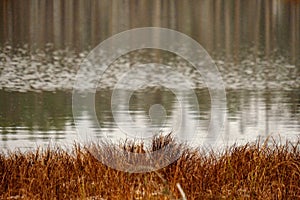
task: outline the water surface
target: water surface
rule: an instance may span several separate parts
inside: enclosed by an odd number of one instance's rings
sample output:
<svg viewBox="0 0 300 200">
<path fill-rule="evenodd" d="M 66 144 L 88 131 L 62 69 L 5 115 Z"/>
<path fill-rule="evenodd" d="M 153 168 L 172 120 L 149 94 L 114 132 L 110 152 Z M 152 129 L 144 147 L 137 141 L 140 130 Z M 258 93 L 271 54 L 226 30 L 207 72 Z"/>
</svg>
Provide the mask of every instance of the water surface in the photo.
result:
<svg viewBox="0 0 300 200">
<path fill-rule="evenodd" d="M 72 109 L 72 94 L 68 92 L 47 92 L 37 93 L 31 92 L 25 93 L 1 91 L 0 108 L 0 131 L 1 139 L 0 144 L 1 148 L 34 148 L 39 145 L 57 144 L 65 146 L 69 146 L 73 144 L 75 140 L 78 141 L 76 130 L 73 120 Z M 262 91 L 236 90 L 229 90 L 227 93 L 227 116 L 224 127 L 224 131 L 218 139 L 217 143 L 232 144 L 235 142 L 243 143 L 270 136 L 278 138 L 294 140 L 299 137 L 300 127 L 300 91 Z M 149 108 L 155 104 L 160 104 L 164 106 L 167 116 L 164 124 L 159 130 L 166 133 L 173 130 L 178 120 L 178 109 L 179 105 L 175 95 L 171 91 L 165 90 L 154 90 L 149 91 L 136 91 L 131 98 L 130 103 L 130 114 L 136 127 L 147 127 L 151 126 L 155 127 L 157 124 L 149 122 Z M 119 128 L 116 124 L 112 115 L 111 106 L 111 90 L 102 90 L 97 93 L 96 98 L 96 112 L 101 128 L 97 126 L 94 122 L 90 120 L 91 116 L 88 111 L 83 112 L 80 121 L 95 131 L 99 137 L 105 137 L 110 138 L 116 141 L 128 137 Z M 183 125 L 186 132 L 181 134 L 188 134 L 193 131 L 188 128 L 197 123 L 197 132 L 196 139 L 200 145 L 205 139 L 210 118 L 210 96 L 206 89 L 196 90 L 199 105 L 192 105 L 188 95 L 183 103 L 186 111 L 183 115 L 186 119 Z M 195 112 L 195 106 L 199 106 L 200 112 Z M 119 116 L 126 111 L 119 109 Z M 124 122 L 126 125 L 126 118 Z"/>
<path fill-rule="evenodd" d="M 276 136 L 293 140 L 300 136 L 300 118 L 299 114 L 300 94 L 300 5 L 297 1 L 279 0 L 262 1 L 258 0 L 245 1 L 237 0 L 212 0 L 192 1 L 188 0 L 176 1 L 171 0 L 157 1 L 112 1 L 108 0 L 98 1 L 79 1 L 75 0 L 63 1 L 32 0 L 19 2 L 15 1 L 0 1 L 0 148 L 30 148 L 51 143 L 68 146 L 78 139 L 72 113 L 72 89 L 80 64 L 90 50 L 109 37 L 117 33 L 134 28 L 151 26 L 167 28 L 179 31 L 193 38 L 205 48 L 216 64 L 223 79 L 227 95 L 227 116 L 224 126 L 224 130 L 218 139 L 219 144 L 245 143 L 261 137 Z M 119 78 L 135 64 L 159 63 L 173 67 L 177 71 L 190 78 L 198 98 L 197 105 L 191 102 L 189 93 L 182 92 L 184 121 L 182 135 L 189 138 L 193 125 L 197 126 L 195 143 L 200 145 L 205 139 L 211 113 L 209 93 L 199 73 L 185 60 L 169 52 L 149 50 L 135 52 L 122 56 L 113 63 L 103 76 L 96 97 L 96 111 L 101 131 L 95 122 L 91 121 L 91 113 L 83 108 L 79 122 L 91 128 L 98 137 L 106 137 L 114 140 L 127 137 L 116 124 L 111 111 L 111 100 L 112 90 Z M 135 91 L 130 101 L 129 112 L 134 124 L 130 124 L 128 119 L 123 116 L 125 111 L 121 106 L 116 113 L 123 120 L 123 125 L 134 130 L 139 127 L 152 127 L 155 131 L 159 127 L 162 132 L 173 131 L 180 120 L 178 116 L 179 105 L 175 95 L 168 89 L 149 88 Z M 149 108 L 151 114 L 151 105 L 163 105 L 166 113 L 163 125 L 149 119 Z M 142 72 L 135 78 L 140 79 L 148 75 L 159 78 L 159 74 L 146 74 Z M 179 86 L 182 80 L 170 78 L 170 85 Z M 200 108 L 200 112 L 195 111 L 196 106 Z"/>
</svg>

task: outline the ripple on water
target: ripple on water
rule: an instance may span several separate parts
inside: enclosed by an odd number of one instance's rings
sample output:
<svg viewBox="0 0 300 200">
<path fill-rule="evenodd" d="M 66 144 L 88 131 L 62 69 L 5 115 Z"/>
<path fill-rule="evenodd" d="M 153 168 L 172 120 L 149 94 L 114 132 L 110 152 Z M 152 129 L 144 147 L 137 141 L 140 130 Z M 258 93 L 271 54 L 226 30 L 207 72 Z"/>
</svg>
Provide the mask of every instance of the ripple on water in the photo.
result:
<svg viewBox="0 0 300 200">
<path fill-rule="evenodd" d="M 30 50 L 21 48 L 13 53 L 11 48 L 7 47 L 1 47 L 0 52 L 0 89 L 4 89 L 10 91 L 44 91 L 67 90 L 72 90 L 78 69 L 83 59 L 87 56 L 87 52 L 76 53 L 68 50 L 61 50 L 46 52 L 39 50 L 29 53 Z M 281 89 L 286 90 L 300 88 L 299 68 L 286 62 L 282 57 L 275 57 L 271 62 L 258 58 L 254 60 L 249 55 L 249 59 L 246 58 L 237 64 L 219 59 L 215 61 L 227 89 Z M 139 58 L 145 55 L 144 53 L 135 52 L 134 55 L 119 57 L 106 71 L 100 81 L 99 87 L 113 89 L 119 78 L 135 64 L 149 62 L 149 59 L 146 55 L 145 58 Z M 159 60 L 158 62 L 166 65 L 170 65 L 179 72 L 190 79 L 194 88 L 201 88 L 206 87 L 199 73 L 187 62 L 179 57 L 170 55 L 167 61 Z M 171 85 L 179 87 L 183 81 L 169 76 Z M 136 78 L 144 78 L 145 74 L 141 70 Z M 146 74 L 148 77 L 159 78 L 159 74 Z M 86 80 L 86 86 L 90 86 L 93 84 L 92 80 Z M 125 63 L 135 62 L 135 57 L 138 57 L 136 63 L 124 64 Z M 84 72 L 88 75 L 91 71 L 87 70 Z"/>
</svg>

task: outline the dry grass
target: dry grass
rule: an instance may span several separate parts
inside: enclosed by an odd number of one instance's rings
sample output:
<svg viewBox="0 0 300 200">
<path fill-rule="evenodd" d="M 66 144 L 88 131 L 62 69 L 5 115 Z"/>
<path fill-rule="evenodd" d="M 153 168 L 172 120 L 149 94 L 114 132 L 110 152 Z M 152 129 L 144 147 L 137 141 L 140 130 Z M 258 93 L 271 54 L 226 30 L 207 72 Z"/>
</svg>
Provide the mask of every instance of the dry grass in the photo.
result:
<svg viewBox="0 0 300 200">
<path fill-rule="evenodd" d="M 82 148 L 76 144 L 71 153 L 59 148 L 50 148 L 27 153 L 13 152 L 8 155 L 0 154 L 0 199 L 16 199 L 20 198 L 27 199 L 183 199 L 178 187 L 179 183 L 188 199 L 300 199 L 300 139 L 295 143 L 287 142 L 283 145 L 262 143 L 248 144 L 241 146 L 232 146 L 222 153 L 206 152 L 177 144 L 170 135 L 165 137 L 159 136 L 153 139 L 153 144 L 148 150 L 141 144 L 126 141 L 122 146 L 114 146 L 104 143 Z M 179 149 L 182 153 L 179 159 L 170 165 L 157 171 L 145 173 L 131 173 L 114 170 L 101 163 L 91 155 L 87 149 L 99 150 L 98 160 L 110 156 L 121 156 L 114 150 L 121 149 L 132 152 L 138 152 L 145 155 L 145 151 L 153 151 L 166 146 L 168 143 L 172 150 Z"/>
</svg>

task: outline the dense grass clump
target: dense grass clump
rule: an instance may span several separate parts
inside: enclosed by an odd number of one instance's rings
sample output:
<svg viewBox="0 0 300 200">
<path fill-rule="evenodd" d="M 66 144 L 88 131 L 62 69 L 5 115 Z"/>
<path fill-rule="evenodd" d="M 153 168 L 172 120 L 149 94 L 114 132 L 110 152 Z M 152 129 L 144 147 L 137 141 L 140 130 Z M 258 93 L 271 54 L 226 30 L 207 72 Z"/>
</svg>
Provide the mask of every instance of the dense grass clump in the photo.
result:
<svg viewBox="0 0 300 200">
<path fill-rule="evenodd" d="M 297 142 L 281 144 L 266 142 L 262 145 L 260 142 L 227 148 L 225 151 L 217 153 L 195 149 L 176 143 L 169 134 L 168 136 L 155 136 L 152 144 L 147 148 L 141 143 L 127 141 L 120 145 L 109 145 L 105 142 L 82 147 L 75 144 L 72 152 L 66 151 L 59 148 L 49 148 L 45 150 L 38 149 L 34 152 L 22 153 L 18 151 L 7 154 L 0 154 L 0 199 L 7 199 L 140 199 L 185 199 L 184 195 L 188 199 L 300 199 L 300 138 Z M 118 149 L 146 155 L 147 152 L 155 151 L 166 146 L 171 146 L 172 150 L 181 152 L 180 158 L 168 166 L 159 170 L 145 173 L 131 173 L 119 171 L 108 167 L 97 160 L 106 157 L 120 156 Z M 98 152 L 98 159 L 90 151 Z"/>
</svg>

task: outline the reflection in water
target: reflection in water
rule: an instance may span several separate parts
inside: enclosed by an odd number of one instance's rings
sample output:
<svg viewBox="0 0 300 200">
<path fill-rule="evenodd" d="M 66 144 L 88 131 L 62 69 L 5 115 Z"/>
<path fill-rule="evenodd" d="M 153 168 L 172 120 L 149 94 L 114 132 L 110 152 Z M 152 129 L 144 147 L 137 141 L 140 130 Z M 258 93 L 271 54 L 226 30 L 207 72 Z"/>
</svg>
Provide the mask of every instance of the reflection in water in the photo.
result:
<svg viewBox="0 0 300 200">
<path fill-rule="evenodd" d="M 48 144 L 50 140 L 58 141 L 61 140 L 71 139 L 75 132 L 75 128 L 73 126 L 71 105 L 69 94 L 59 92 L 57 93 L 49 93 L 45 92 L 41 93 L 12 93 L 0 91 L 0 129 L 2 142 L 1 147 L 8 147 L 11 145 L 14 147 L 20 147 L 33 146 L 35 142 L 39 144 Z"/>
<path fill-rule="evenodd" d="M 1 0 L 0 5 L 0 88 L 15 91 L 67 90 L 72 88 L 75 75 L 79 65 L 90 49 L 114 34 L 132 28 L 154 26 L 174 29 L 186 34 L 199 42 L 215 60 L 224 80 L 227 89 L 237 89 L 227 91 L 227 117 L 224 129 L 224 134 L 219 137 L 220 141 L 231 143 L 235 141 L 244 142 L 253 140 L 260 136 L 265 137 L 271 134 L 280 134 L 285 137 L 299 136 L 300 128 L 299 103 L 300 37 L 300 4 L 288 0 L 252 1 L 231 0 L 188 0 L 176 1 L 172 0 L 142 1 L 138 0 L 112 1 L 108 0 L 94 1 L 90 0 L 48 1 L 44 0 L 20 1 Z M 0 147 L 30 147 L 34 144 L 47 144 L 50 140 L 59 141 L 63 144 L 68 144 L 76 138 L 76 132 L 72 116 L 71 101 L 72 93 L 64 92 L 19 93 L 0 91 Z M 200 113 L 195 112 L 196 105 L 188 101 L 189 95 L 185 96 L 183 111 L 181 111 L 174 95 L 169 91 L 154 90 L 147 93 L 140 91 L 135 92 L 130 101 L 130 114 L 137 126 L 149 126 L 149 110 L 153 104 L 163 104 L 167 116 L 162 131 L 171 131 L 178 125 L 180 110 L 184 116 L 184 137 L 191 133 L 193 124 L 197 125 L 197 137 L 200 143 L 205 139 L 210 117 L 210 98 L 208 92 L 204 89 L 197 91 Z M 196 80 L 201 76 L 193 72 L 185 62 L 162 52 L 153 55 L 145 50 L 145 56 L 129 54 L 116 61 L 119 67 L 112 67 L 103 80 L 105 86 L 113 85 L 119 76 L 131 67 L 132 60 L 142 63 L 155 62 L 175 65 L 176 70 L 182 70 L 183 74 Z M 96 96 L 96 113 L 104 135 L 111 138 L 126 137 L 116 128 L 111 109 L 111 90 L 101 89 Z M 92 129 L 101 136 L 96 123 L 90 120 L 91 113 L 83 108 L 81 122 Z M 120 107 L 117 114 L 122 118 L 122 107 Z"/>
<path fill-rule="evenodd" d="M 50 140 L 65 145 L 69 145 L 73 143 L 76 138 L 76 130 L 73 123 L 71 106 L 72 100 L 72 94 L 60 92 L 54 93 L 25 93 L 5 92 L 1 91 L 0 106 L 0 124 L 1 128 L 0 132 L 1 138 L 0 146 L 3 148 L 28 147 L 35 147 L 35 144 L 48 144 Z M 300 112 L 299 91 L 269 91 L 263 92 L 239 90 L 227 91 L 227 117 L 224 129 L 224 133 L 218 138 L 220 143 L 228 143 L 253 141 L 259 137 L 265 137 L 272 135 L 293 139 L 299 136 L 300 126 Z M 187 94 L 183 100 L 184 111 L 179 110 L 180 106 L 175 96 L 171 91 L 166 90 L 135 91 L 130 101 L 130 114 L 137 127 L 144 127 L 149 126 L 149 108 L 155 104 L 160 104 L 165 108 L 167 116 L 162 131 L 166 132 L 175 130 L 180 120 L 181 111 L 185 120 L 182 122 L 185 131 L 180 133 L 183 138 L 190 138 L 193 131 L 189 128 L 197 124 L 195 143 L 199 145 L 206 139 L 210 116 L 210 97 L 207 90 L 196 90 L 200 112 L 195 112 L 196 105 L 192 105 Z M 112 91 L 108 90 L 98 91 L 96 98 L 96 111 L 99 122 L 101 126 L 101 133 L 96 124 L 90 120 L 90 113 L 87 111 L 82 112 L 80 120 L 86 126 L 94 130 L 96 134 L 117 140 L 126 138 L 126 134 L 118 129 L 113 119 L 110 99 Z M 124 111 L 121 106 L 118 112 L 121 117 Z M 126 118 L 123 123 L 126 125 Z"/>
</svg>

